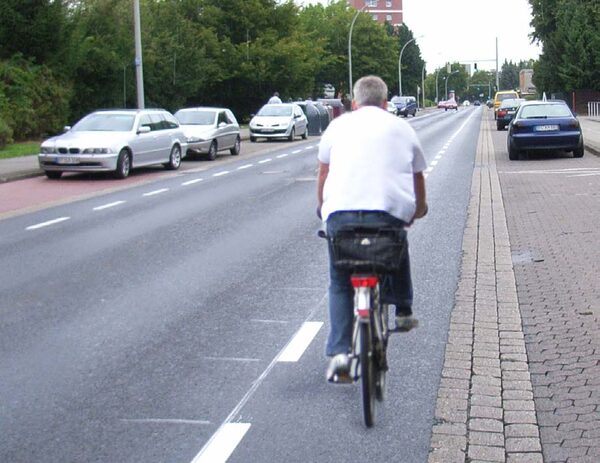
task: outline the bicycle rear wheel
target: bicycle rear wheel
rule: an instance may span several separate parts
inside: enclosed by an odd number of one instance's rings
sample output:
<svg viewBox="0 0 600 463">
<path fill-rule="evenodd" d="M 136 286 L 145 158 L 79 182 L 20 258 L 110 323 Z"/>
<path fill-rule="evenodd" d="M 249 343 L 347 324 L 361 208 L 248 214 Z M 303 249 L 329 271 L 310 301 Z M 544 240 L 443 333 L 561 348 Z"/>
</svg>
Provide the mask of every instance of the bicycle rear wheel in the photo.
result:
<svg viewBox="0 0 600 463">
<path fill-rule="evenodd" d="M 360 348 L 359 357 L 363 411 L 364 420 L 367 427 L 372 427 L 375 420 L 376 379 L 376 371 L 377 367 L 374 361 L 372 347 L 371 328 L 370 324 L 364 323 L 360 323 L 359 330 L 359 344 Z"/>
</svg>

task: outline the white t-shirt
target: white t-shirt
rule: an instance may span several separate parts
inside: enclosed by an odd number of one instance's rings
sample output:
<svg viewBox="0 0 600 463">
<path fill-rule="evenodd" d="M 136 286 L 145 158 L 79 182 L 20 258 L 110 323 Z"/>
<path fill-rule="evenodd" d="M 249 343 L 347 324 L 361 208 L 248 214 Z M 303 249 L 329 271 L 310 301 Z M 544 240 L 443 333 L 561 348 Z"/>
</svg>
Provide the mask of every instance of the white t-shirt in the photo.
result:
<svg viewBox="0 0 600 463">
<path fill-rule="evenodd" d="M 324 185 L 322 211 L 322 217 L 324 222 L 335 211 L 374 210 L 385 211 L 407 223 L 413 218 L 416 207 L 413 174 L 425 170 L 427 166 L 421 145 L 414 130 L 408 123 L 380 108 L 372 106 L 366 106 L 350 113 L 346 113 L 332 121 L 322 136 L 319 146 L 318 160 L 329 165 L 329 172 Z"/>
<path fill-rule="evenodd" d="M 274 95 L 268 100 L 268 104 L 281 104 L 282 102 L 282 101 L 279 97 Z"/>
</svg>

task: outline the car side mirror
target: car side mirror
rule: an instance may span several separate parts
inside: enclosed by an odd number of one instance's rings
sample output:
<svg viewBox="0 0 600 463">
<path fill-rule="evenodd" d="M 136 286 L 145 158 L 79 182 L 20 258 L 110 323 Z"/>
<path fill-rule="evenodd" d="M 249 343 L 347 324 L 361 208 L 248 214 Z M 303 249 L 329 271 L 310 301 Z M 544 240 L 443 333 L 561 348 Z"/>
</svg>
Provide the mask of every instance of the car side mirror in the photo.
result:
<svg viewBox="0 0 600 463">
<path fill-rule="evenodd" d="M 227 126 L 227 123 L 222 121 L 222 123 L 221 121 L 218 125 L 218 128 L 222 128 Z"/>
<path fill-rule="evenodd" d="M 149 133 L 151 130 L 151 128 L 147 126 L 140 126 L 137 132 L 138 134 L 142 134 Z"/>
<path fill-rule="evenodd" d="M 70 126 L 64 126 L 63 128 L 63 132 L 65 132 L 65 133 L 71 130 L 72 127 Z"/>
</svg>

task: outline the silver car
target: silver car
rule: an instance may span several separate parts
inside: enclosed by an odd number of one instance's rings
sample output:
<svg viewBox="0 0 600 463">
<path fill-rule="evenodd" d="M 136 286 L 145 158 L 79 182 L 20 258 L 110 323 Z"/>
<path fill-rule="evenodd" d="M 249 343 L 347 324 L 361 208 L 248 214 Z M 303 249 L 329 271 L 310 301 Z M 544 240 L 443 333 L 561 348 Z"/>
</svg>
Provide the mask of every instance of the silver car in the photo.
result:
<svg viewBox="0 0 600 463">
<path fill-rule="evenodd" d="M 297 135 L 301 135 L 304 140 L 308 135 L 308 121 L 302 110 L 297 104 L 290 103 L 288 104 L 268 104 L 262 107 L 258 113 L 252 118 L 249 125 L 250 141 L 254 142 L 259 138 L 286 138 L 290 141 L 293 141 Z"/>
<path fill-rule="evenodd" d="M 239 125 L 234 115 L 229 109 L 208 107 L 199 107 L 181 109 L 174 114 L 178 120 L 186 136 L 188 145 L 187 152 L 194 154 L 207 154 L 208 160 L 213 160 L 217 157 L 217 152 L 223 150 L 229 150 L 232 155 L 239 155 L 241 146 L 240 129 Z"/>
<path fill-rule="evenodd" d="M 188 148 L 185 136 L 174 116 L 165 110 L 155 109 L 144 109 L 140 110 L 106 110 L 94 112 L 86 116 L 72 127 L 65 127 L 66 133 L 46 140 L 42 143 L 38 157 L 40 167 L 50 179 L 58 179 L 64 171 L 80 172 L 113 171 L 116 178 L 126 178 L 132 168 L 157 164 L 162 164 L 168 169 L 174 170 L 180 167 L 183 152 Z"/>
</svg>

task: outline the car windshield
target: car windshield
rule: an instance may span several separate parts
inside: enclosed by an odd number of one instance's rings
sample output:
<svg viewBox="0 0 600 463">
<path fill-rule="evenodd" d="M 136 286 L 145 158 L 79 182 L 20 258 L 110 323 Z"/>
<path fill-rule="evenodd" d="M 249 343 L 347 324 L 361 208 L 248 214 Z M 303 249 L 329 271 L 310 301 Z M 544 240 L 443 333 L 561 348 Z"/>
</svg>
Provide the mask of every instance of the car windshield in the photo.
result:
<svg viewBox="0 0 600 463">
<path fill-rule="evenodd" d="M 535 118 L 569 117 L 573 117 L 569 107 L 565 104 L 537 104 L 535 105 L 531 105 L 523 106 L 521 111 L 520 118 L 530 119 Z"/>
<path fill-rule="evenodd" d="M 83 119 L 73 126 L 72 131 L 109 131 L 107 132 L 131 131 L 135 120 L 135 115 L 131 114 L 91 114 Z"/>
<path fill-rule="evenodd" d="M 216 111 L 200 110 L 197 111 L 179 111 L 175 113 L 175 117 L 179 120 L 180 124 L 185 125 L 214 125 Z"/>
<path fill-rule="evenodd" d="M 257 115 L 260 116 L 292 116 L 292 106 L 282 105 L 266 105 L 268 106 L 263 106 Z"/>
<path fill-rule="evenodd" d="M 411 100 L 407 97 L 403 97 L 397 96 L 391 99 L 394 104 L 404 104 L 406 105 Z"/>
<path fill-rule="evenodd" d="M 518 95 L 515 93 L 510 93 L 508 94 L 501 94 L 497 95 L 496 99 L 502 102 L 503 101 L 509 99 L 513 99 L 517 98 Z"/>
</svg>

